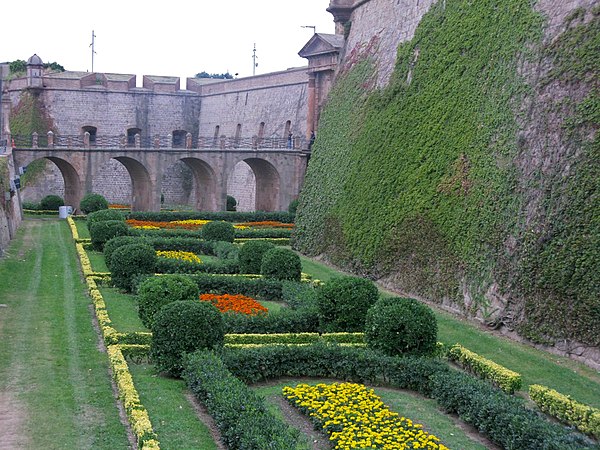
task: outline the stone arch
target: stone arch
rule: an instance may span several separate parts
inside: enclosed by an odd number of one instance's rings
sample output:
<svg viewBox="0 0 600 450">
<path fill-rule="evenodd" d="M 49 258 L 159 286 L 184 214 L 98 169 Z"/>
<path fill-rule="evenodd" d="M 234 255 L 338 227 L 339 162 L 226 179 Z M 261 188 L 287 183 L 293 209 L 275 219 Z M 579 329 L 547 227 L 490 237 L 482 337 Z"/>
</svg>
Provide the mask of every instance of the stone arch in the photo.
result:
<svg viewBox="0 0 600 450">
<path fill-rule="evenodd" d="M 275 166 L 267 160 L 259 158 L 247 158 L 242 161 L 248 165 L 254 174 L 255 184 L 255 196 L 254 210 L 259 211 L 275 211 L 280 210 L 280 200 L 281 178 L 279 172 Z"/>
<path fill-rule="evenodd" d="M 44 170 L 44 176 L 39 178 L 44 182 L 42 184 L 38 183 L 26 188 L 38 191 L 38 195 L 32 193 L 28 193 L 27 197 L 37 201 L 47 194 L 53 194 L 60 195 L 64 198 L 65 204 L 77 209 L 83 196 L 83 184 L 79 173 L 72 163 L 62 158 L 50 156 L 35 158 L 28 162 L 27 165 L 42 160 L 51 161 L 54 165 L 47 166 Z M 62 177 L 62 180 L 59 179 L 56 168 Z"/>
<path fill-rule="evenodd" d="M 147 168 L 139 161 L 130 157 L 124 156 L 116 156 L 97 165 L 95 174 L 92 185 L 92 190 L 105 196 L 109 202 L 126 203 L 130 204 L 132 211 L 150 211 L 156 209 L 154 195 L 154 184 Z M 127 173 L 129 176 L 129 180 L 125 179 Z M 129 196 L 129 202 L 125 197 Z"/>
<path fill-rule="evenodd" d="M 179 160 L 186 164 L 191 171 L 194 182 L 191 199 L 196 209 L 202 211 L 220 211 L 217 193 L 217 177 L 213 168 L 206 162 L 197 158 L 184 158 Z"/>
</svg>

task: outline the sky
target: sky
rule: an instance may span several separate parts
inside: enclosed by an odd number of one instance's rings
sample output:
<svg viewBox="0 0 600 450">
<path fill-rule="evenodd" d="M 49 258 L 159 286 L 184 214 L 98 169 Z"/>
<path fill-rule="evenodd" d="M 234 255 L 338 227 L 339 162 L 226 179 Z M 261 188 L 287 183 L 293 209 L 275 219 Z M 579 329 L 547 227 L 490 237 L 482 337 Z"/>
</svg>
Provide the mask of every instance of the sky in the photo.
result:
<svg viewBox="0 0 600 450">
<path fill-rule="evenodd" d="M 216 0 L 212 1 L 188 0 L 146 1 L 132 0 L 103 0 L 99 1 L 79 0 L 20 0 L 8 2 L 3 1 L 0 7 L 0 62 L 26 60 L 35 53 L 45 62 L 56 62 L 73 71 L 92 71 L 92 31 L 95 35 L 94 44 L 93 72 L 137 74 L 137 85 L 141 86 L 143 75 L 177 76 L 181 78 L 181 87 L 185 88 L 185 79 L 200 72 L 237 74 L 240 78 L 253 75 L 253 50 L 255 44 L 258 67 L 254 68 L 256 75 L 307 65 L 307 61 L 296 54 L 313 35 L 313 29 L 302 26 L 315 26 L 318 33 L 334 33 L 333 16 L 326 11 L 330 0 Z"/>
</svg>

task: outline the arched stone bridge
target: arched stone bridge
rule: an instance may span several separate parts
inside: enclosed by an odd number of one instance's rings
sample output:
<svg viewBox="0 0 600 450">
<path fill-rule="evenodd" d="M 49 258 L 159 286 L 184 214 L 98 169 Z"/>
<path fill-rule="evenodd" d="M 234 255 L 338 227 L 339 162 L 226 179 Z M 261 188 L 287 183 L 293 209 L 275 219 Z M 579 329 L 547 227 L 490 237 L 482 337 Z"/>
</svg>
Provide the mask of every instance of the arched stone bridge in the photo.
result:
<svg viewBox="0 0 600 450">
<path fill-rule="evenodd" d="M 131 210 L 159 211 L 160 207 L 163 177 L 163 171 L 180 160 L 191 169 L 196 190 L 196 209 L 213 211 L 226 210 L 227 188 L 228 178 L 238 163 L 242 161 L 248 164 L 254 173 L 256 184 L 256 210 L 271 211 L 286 210 L 290 202 L 298 196 L 304 178 L 309 152 L 301 149 L 296 141 L 289 147 L 288 141 L 263 139 L 199 139 L 194 143 L 189 139 L 179 147 L 173 147 L 171 138 L 166 140 L 168 146 L 161 146 L 161 139 L 157 137 L 145 148 L 138 136 L 133 143 L 124 142 L 119 138 L 96 137 L 91 143 L 89 137 L 60 138 L 51 135 L 43 148 L 39 146 L 36 137 L 28 142 L 18 138 L 12 149 L 15 167 L 25 167 L 34 161 L 43 158 L 50 160 L 57 166 L 63 176 L 65 188 L 65 204 L 78 208 L 81 199 L 86 192 L 92 192 L 92 184 L 101 167 L 110 159 L 118 160 L 127 170 L 131 178 L 132 191 Z"/>
</svg>

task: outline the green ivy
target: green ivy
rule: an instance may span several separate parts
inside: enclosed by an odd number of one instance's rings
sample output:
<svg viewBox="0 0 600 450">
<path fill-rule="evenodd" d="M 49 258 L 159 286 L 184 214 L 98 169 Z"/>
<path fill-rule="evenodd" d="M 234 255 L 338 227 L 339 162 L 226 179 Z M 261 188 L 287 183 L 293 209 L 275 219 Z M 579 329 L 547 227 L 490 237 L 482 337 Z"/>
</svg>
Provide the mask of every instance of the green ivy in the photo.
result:
<svg viewBox="0 0 600 450">
<path fill-rule="evenodd" d="M 577 339 L 592 345 L 600 345 L 600 292 L 597 265 L 600 255 L 600 223 L 598 187 L 600 154 L 597 133 L 600 114 L 598 79 L 600 40 L 598 24 L 600 8 L 575 10 L 566 20 L 566 31 L 557 39 L 542 41 L 544 18 L 532 8 L 530 0 L 451 0 L 437 3 L 423 17 L 412 40 L 399 45 L 396 67 L 388 86 L 380 90 L 372 89 L 373 65 L 369 53 L 354 59 L 338 78 L 324 109 L 300 200 L 293 243 L 295 248 L 310 255 L 323 254 L 335 263 L 362 275 L 389 280 L 407 292 L 436 301 L 451 300 L 469 312 L 492 313 L 484 295 L 495 282 L 499 291 L 516 304 L 508 307 L 524 313 L 521 330 L 537 330 L 543 341 L 549 336 Z M 515 162 L 532 157 L 519 133 L 528 119 L 523 107 L 533 101 L 544 102 L 535 95 L 553 82 L 586 93 L 584 99 L 550 100 L 564 125 L 560 148 L 569 147 L 569 161 L 553 166 L 554 174 L 538 166 L 530 175 Z M 552 69 L 534 85 L 527 85 L 522 68 L 537 65 Z M 532 192 L 542 193 L 534 224 L 529 223 Z M 465 287 L 473 300 L 467 305 L 462 304 Z"/>
</svg>

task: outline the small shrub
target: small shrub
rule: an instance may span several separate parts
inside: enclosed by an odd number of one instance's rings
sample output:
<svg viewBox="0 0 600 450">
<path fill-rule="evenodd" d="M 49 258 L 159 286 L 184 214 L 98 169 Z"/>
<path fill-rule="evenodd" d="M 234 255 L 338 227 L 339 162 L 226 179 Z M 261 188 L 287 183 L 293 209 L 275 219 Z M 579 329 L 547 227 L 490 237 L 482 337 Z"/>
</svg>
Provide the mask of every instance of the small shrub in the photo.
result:
<svg viewBox="0 0 600 450">
<path fill-rule="evenodd" d="M 108 203 L 106 199 L 102 195 L 93 193 L 87 193 L 80 202 L 80 209 L 84 214 L 88 214 L 92 212 L 104 209 L 108 209 Z"/>
<path fill-rule="evenodd" d="M 205 224 L 202 228 L 202 237 L 207 241 L 218 241 L 233 242 L 235 237 L 235 230 L 233 226 L 230 222 L 220 221 L 212 221 Z"/>
<path fill-rule="evenodd" d="M 208 302 L 176 301 L 163 306 L 154 317 L 153 336 L 150 354 L 158 370 L 166 372 L 173 376 L 180 376 L 183 366 L 183 358 L 186 353 L 191 353 L 200 349 L 217 349 L 223 346 L 224 338 L 224 329 L 222 316 L 215 306 Z"/>
<path fill-rule="evenodd" d="M 28 210 L 40 210 L 42 209 L 39 203 L 34 202 L 30 201 L 23 201 L 22 204 L 23 209 Z"/>
<path fill-rule="evenodd" d="M 40 210 L 54 210 L 58 211 L 60 206 L 64 206 L 64 200 L 60 196 L 56 195 L 46 195 L 40 202 Z"/>
<path fill-rule="evenodd" d="M 323 331 L 330 332 L 355 332 L 364 331 L 365 321 L 369 308 L 375 304 L 379 297 L 378 289 L 372 281 L 364 278 L 349 276 L 343 276 L 332 279 L 317 289 L 317 302 L 320 326 Z"/>
<path fill-rule="evenodd" d="M 301 277 L 301 261 L 299 256 L 291 250 L 279 247 L 276 247 L 267 251 L 263 256 L 260 273 L 267 278 L 274 278 L 280 280 L 300 281 Z"/>
<path fill-rule="evenodd" d="M 251 274 L 257 274 L 261 273 L 261 266 L 263 257 L 266 252 L 276 247 L 275 245 L 269 242 L 260 240 L 253 240 L 245 243 L 240 249 L 239 254 L 240 273 Z"/>
<path fill-rule="evenodd" d="M 111 272 L 111 278 L 114 285 L 128 292 L 133 290 L 132 281 L 135 276 L 141 274 L 153 274 L 155 270 L 157 258 L 155 251 L 152 247 L 146 244 L 133 243 L 122 246 L 114 250 L 110 259 L 110 265 L 108 266 Z"/>
<path fill-rule="evenodd" d="M 199 290 L 197 284 L 184 275 L 174 274 L 165 275 L 148 278 L 140 283 L 138 289 L 138 314 L 144 325 L 148 328 L 152 329 L 154 322 L 154 316 L 165 305 L 175 301 L 180 301 L 189 300 L 198 301 Z"/>
<path fill-rule="evenodd" d="M 419 356 L 432 354 L 436 351 L 437 333 L 437 322 L 432 310 L 427 306 L 414 299 L 404 298 L 383 298 L 371 307 L 367 313 L 365 329 L 365 340 L 368 346 L 374 349 L 379 350 L 390 356 L 403 355 L 412 355 Z"/>
<path fill-rule="evenodd" d="M 103 221 L 94 222 L 89 228 L 92 246 L 97 250 L 102 251 L 106 242 L 111 239 L 117 236 L 124 236 L 128 234 L 129 229 L 123 220 L 107 220 Z"/>
<path fill-rule="evenodd" d="M 107 266 L 110 267 L 110 262 L 113 252 L 118 248 L 125 245 L 137 243 L 144 243 L 144 239 L 136 236 L 124 235 L 120 235 L 112 238 L 105 242 L 103 249 L 104 258 Z"/>
<path fill-rule="evenodd" d="M 229 211 L 236 211 L 237 202 L 235 198 L 233 196 L 227 195 L 226 210 Z"/>
<path fill-rule="evenodd" d="M 120 212 L 116 210 L 110 209 L 103 209 L 101 210 L 95 211 L 88 214 L 86 218 L 86 223 L 89 229 L 93 223 L 110 220 L 118 220 L 123 221 L 125 220 L 124 215 Z"/>
</svg>

